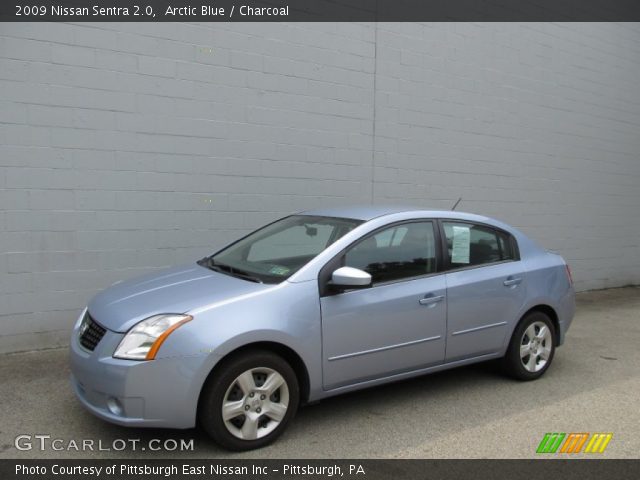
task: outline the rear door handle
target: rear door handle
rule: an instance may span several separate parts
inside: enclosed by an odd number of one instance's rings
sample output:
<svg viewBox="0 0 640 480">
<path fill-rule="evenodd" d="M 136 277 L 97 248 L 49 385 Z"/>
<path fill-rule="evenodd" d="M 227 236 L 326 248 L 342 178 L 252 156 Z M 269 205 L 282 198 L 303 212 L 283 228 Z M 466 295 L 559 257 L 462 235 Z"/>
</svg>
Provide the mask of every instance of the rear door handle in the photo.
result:
<svg viewBox="0 0 640 480">
<path fill-rule="evenodd" d="M 444 295 L 432 296 L 434 295 L 427 295 L 419 300 L 420 305 L 433 305 L 443 300 L 444 299 Z"/>
<path fill-rule="evenodd" d="M 509 278 L 503 282 L 503 285 L 508 287 L 510 286 L 514 286 L 519 284 L 522 282 L 522 278 Z"/>
</svg>

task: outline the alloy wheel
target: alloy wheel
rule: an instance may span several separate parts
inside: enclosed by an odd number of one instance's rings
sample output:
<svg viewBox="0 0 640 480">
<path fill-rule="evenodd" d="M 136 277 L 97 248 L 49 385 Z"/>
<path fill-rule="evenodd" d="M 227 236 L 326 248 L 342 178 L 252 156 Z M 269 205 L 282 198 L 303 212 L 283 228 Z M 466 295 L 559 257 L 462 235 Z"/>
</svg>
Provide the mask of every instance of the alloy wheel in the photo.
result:
<svg viewBox="0 0 640 480">
<path fill-rule="evenodd" d="M 289 388 L 283 376 L 275 370 L 268 368 L 254 368 L 241 373 L 231 384 L 223 397 L 222 410 L 222 417 L 227 430 L 237 438 L 244 440 L 255 440 L 266 436 L 275 430 L 285 417 L 289 404 Z"/>
<path fill-rule="evenodd" d="M 537 372 L 543 369 L 547 363 L 550 357 L 553 345 L 551 332 L 548 326 L 542 321 L 535 321 L 528 326 L 524 332 L 520 344 L 520 357 L 522 364 L 527 371 L 532 373 Z"/>
</svg>

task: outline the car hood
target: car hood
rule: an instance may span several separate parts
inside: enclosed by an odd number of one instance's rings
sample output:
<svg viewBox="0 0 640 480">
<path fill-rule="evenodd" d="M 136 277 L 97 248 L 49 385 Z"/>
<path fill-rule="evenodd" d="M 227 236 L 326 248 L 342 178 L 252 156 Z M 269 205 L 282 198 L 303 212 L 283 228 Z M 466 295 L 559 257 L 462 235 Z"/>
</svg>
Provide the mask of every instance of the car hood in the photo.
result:
<svg viewBox="0 0 640 480">
<path fill-rule="evenodd" d="M 260 284 L 212 271 L 195 263 L 186 266 L 176 267 L 115 284 L 99 293 L 90 301 L 88 308 L 90 315 L 101 325 L 113 331 L 124 332 L 140 321 L 154 315 L 166 313 L 183 313 L 224 300 L 266 289 L 269 285 Z"/>
</svg>

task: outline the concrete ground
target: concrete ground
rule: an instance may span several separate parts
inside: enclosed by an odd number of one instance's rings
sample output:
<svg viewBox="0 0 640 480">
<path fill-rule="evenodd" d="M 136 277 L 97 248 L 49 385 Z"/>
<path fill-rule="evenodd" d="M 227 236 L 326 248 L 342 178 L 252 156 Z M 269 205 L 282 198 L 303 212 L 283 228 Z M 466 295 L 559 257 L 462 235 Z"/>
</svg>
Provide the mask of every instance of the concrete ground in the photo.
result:
<svg viewBox="0 0 640 480">
<path fill-rule="evenodd" d="M 538 444 L 546 432 L 613 432 L 613 438 L 603 456 L 607 458 L 639 458 L 640 445 L 640 288 L 623 288 L 579 294 L 577 314 L 564 346 L 558 350 L 552 366 L 543 378 L 535 382 L 521 383 L 503 377 L 493 364 L 481 364 L 338 397 L 301 409 L 289 430 L 271 447 L 239 455 L 222 451 L 200 431 L 129 429 L 108 424 L 87 413 L 74 398 L 69 386 L 66 350 L 53 350 L 0 356 L 0 458 L 116 458 L 215 458 L 370 458 L 533 458 Z M 65 441 L 102 440 L 102 448 L 111 446 L 114 439 L 141 439 L 142 447 L 151 439 L 194 439 L 194 451 L 156 452 L 138 450 L 78 452 L 72 451 L 18 451 L 13 444 L 18 434 L 47 434 Z"/>
</svg>

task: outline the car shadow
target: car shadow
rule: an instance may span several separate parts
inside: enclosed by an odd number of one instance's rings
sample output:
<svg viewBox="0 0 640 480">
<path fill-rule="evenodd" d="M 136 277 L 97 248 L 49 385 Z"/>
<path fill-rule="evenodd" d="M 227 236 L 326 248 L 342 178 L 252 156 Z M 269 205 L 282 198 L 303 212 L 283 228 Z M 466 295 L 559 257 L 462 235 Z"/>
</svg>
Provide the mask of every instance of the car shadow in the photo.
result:
<svg viewBox="0 0 640 480">
<path fill-rule="evenodd" d="M 96 423 L 92 426 L 86 425 L 83 430 L 100 431 L 104 442 L 117 438 L 139 438 L 142 446 L 153 439 L 170 442 L 193 439 L 193 451 L 131 451 L 117 452 L 114 456 L 136 458 L 335 458 L 391 455 L 395 452 L 417 446 L 428 440 L 435 442 L 440 438 L 538 408 L 544 402 L 551 402 L 553 397 L 565 399 L 591 389 L 594 383 L 602 387 L 612 380 L 609 370 L 623 363 L 600 358 L 600 366 L 587 365 L 580 356 L 580 348 L 572 347 L 554 358 L 552 368 L 536 381 L 524 382 L 512 379 L 503 374 L 498 362 L 490 361 L 369 388 L 329 398 L 318 403 L 301 407 L 296 417 L 282 437 L 268 447 L 244 453 L 235 453 L 221 449 L 199 428 L 184 430 L 156 429 L 131 429 L 106 423 L 85 412 L 82 422 Z"/>
<path fill-rule="evenodd" d="M 116 439 L 136 438 L 140 440 L 136 451 L 129 450 L 117 453 L 129 457 L 181 457 L 190 456 L 203 458 L 208 457 L 214 458 L 219 457 L 230 458 L 248 456 L 253 458 L 283 456 L 291 444 L 298 444 L 302 441 L 308 445 L 314 445 L 321 441 L 314 435 L 327 429 L 336 423 L 336 418 L 349 422 L 357 423 L 362 420 L 362 411 L 366 412 L 366 421 L 374 421 L 385 416 L 388 410 L 397 410 L 404 403 L 410 404 L 417 399 L 429 399 L 430 404 L 446 392 L 462 393 L 468 390 L 470 383 L 476 385 L 485 383 L 495 389 L 496 383 L 518 383 L 503 376 L 499 365 L 495 362 L 485 362 L 444 372 L 440 372 L 348 393 L 326 399 L 320 402 L 302 406 L 288 430 L 274 445 L 247 453 L 230 452 L 219 447 L 200 427 L 184 430 L 162 429 L 156 428 L 132 429 L 104 422 L 85 412 L 87 422 L 100 422 L 101 439 L 108 444 Z M 191 451 L 167 450 L 140 450 L 152 440 L 162 446 L 165 441 L 171 446 L 192 440 L 195 448 Z"/>
</svg>

